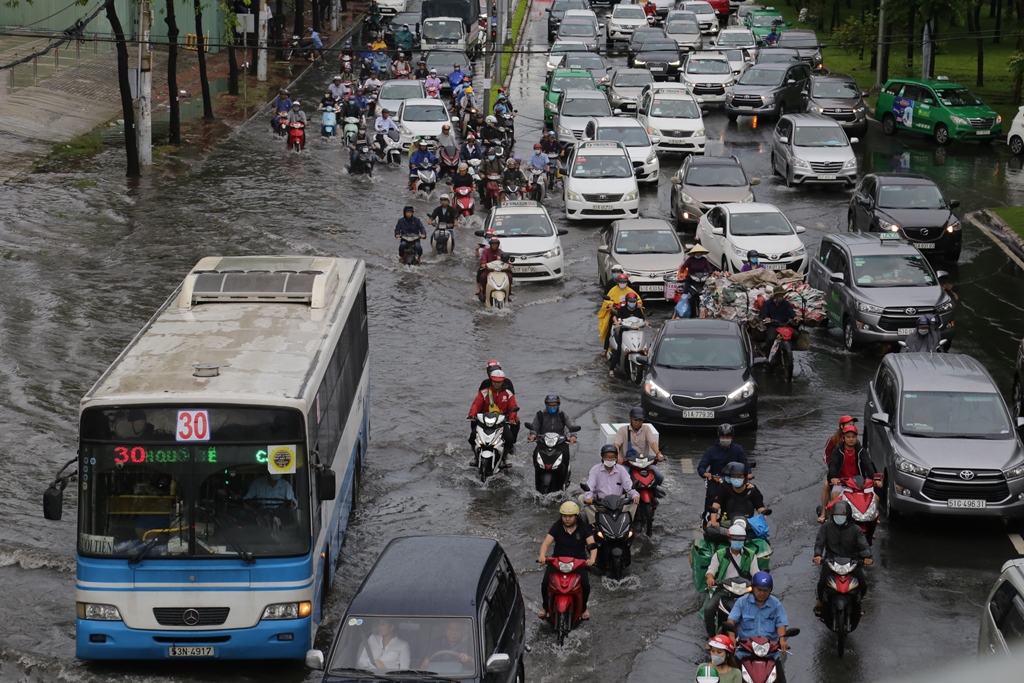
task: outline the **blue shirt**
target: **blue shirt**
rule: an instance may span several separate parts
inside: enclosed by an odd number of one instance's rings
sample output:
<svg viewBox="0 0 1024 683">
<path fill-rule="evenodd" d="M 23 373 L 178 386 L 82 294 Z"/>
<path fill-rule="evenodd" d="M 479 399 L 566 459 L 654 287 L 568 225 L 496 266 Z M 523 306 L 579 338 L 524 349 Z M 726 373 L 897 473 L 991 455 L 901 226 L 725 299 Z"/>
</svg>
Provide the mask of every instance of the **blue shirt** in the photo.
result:
<svg viewBox="0 0 1024 683">
<path fill-rule="evenodd" d="M 311 31 L 310 34 L 313 42 L 313 46 L 318 49 L 323 47 L 322 41 L 319 34 L 315 31 Z"/>
<path fill-rule="evenodd" d="M 540 153 L 542 154 L 534 154 L 528 158 L 528 165 L 532 168 L 540 170 L 544 170 L 549 165 L 550 161 L 546 154 Z"/>
<path fill-rule="evenodd" d="M 451 72 L 448 77 L 449 82 L 450 86 L 454 89 L 461 83 L 465 73 L 460 69 Z"/>
<path fill-rule="evenodd" d="M 247 500 L 254 498 L 264 500 L 285 500 L 291 502 L 296 503 L 297 501 L 292 488 L 290 484 L 282 478 L 279 478 L 276 483 L 271 483 L 268 476 L 263 476 L 253 482 L 248 491 L 243 498 Z"/>
<path fill-rule="evenodd" d="M 758 607 L 753 594 L 749 593 L 737 599 L 728 618 L 737 625 L 737 639 L 742 640 L 758 636 L 764 636 L 773 641 L 778 639 L 777 630 L 779 626 L 788 627 L 788 618 L 780 600 L 773 595 L 769 596 L 763 607 Z"/>
<path fill-rule="evenodd" d="M 715 477 L 720 475 L 725 465 L 731 462 L 740 462 L 749 470 L 747 457 L 742 447 L 734 442 L 729 449 L 724 449 L 717 443 L 705 451 L 698 465 L 697 470 L 698 475 L 702 477 L 709 470 Z"/>
</svg>

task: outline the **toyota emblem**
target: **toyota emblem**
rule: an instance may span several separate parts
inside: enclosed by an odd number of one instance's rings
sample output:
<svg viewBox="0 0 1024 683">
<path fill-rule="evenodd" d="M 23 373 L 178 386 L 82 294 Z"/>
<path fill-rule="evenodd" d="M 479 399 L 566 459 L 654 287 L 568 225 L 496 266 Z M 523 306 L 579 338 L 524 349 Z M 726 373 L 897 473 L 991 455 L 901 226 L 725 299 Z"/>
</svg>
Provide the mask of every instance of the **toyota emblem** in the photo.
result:
<svg viewBox="0 0 1024 683">
<path fill-rule="evenodd" d="M 975 473 L 970 470 L 964 470 L 959 472 L 959 478 L 965 481 L 970 481 L 975 477 Z"/>
<path fill-rule="evenodd" d="M 186 609 L 182 616 L 182 621 L 189 626 L 196 626 L 200 621 L 200 616 L 199 611 L 193 608 Z"/>
<path fill-rule="evenodd" d="M 908 308 L 904 310 L 907 315 L 914 315 L 918 312 L 916 308 Z"/>
<path fill-rule="evenodd" d="M 695 392 L 695 397 L 703 397 L 704 395 L 703 393 L 699 392 Z"/>
<path fill-rule="evenodd" d="M 600 195 L 600 201 L 607 201 L 608 199 L 608 195 Z"/>
<path fill-rule="evenodd" d="M 777 254 L 770 254 L 769 257 L 770 260 L 775 261 L 779 259 L 781 255 Z"/>
</svg>

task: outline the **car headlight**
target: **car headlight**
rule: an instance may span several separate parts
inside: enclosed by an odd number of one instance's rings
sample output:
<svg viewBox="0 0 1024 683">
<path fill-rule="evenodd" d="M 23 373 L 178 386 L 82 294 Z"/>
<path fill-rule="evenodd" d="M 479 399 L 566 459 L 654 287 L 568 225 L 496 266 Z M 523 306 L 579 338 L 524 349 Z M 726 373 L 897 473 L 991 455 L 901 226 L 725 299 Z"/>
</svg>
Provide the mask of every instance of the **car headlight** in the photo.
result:
<svg viewBox="0 0 1024 683">
<path fill-rule="evenodd" d="M 751 192 L 745 197 L 741 200 L 740 199 L 740 203 L 750 203 L 755 201 L 755 197 L 753 193 Z"/>
<path fill-rule="evenodd" d="M 810 168 L 808 162 L 804 160 L 797 157 L 793 157 L 792 160 L 793 166 L 799 168 L 806 168 L 804 169 Z"/>
<path fill-rule="evenodd" d="M 122 621 L 122 618 L 117 607 L 106 604 L 99 604 L 78 602 L 76 605 L 76 612 L 79 619 L 87 620 L 106 621 Z"/>
<path fill-rule="evenodd" d="M 650 135 L 659 136 L 661 135 L 661 133 L 658 129 L 651 127 L 647 127 L 647 131 Z"/>
<path fill-rule="evenodd" d="M 806 253 L 806 248 L 802 246 L 801 247 L 786 253 L 782 255 L 782 258 L 789 258 L 793 257 L 802 256 Z"/>
<path fill-rule="evenodd" d="M 562 251 L 560 246 L 555 246 L 555 247 L 547 251 L 542 254 L 542 258 L 553 258 L 557 257 L 561 255 Z"/>
<path fill-rule="evenodd" d="M 261 620 L 271 620 L 294 619 L 308 617 L 311 613 L 311 602 L 307 601 L 302 602 L 282 603 L 268 605 L 264 610 L 262 615 Z"/>
<path fill-rule="evenodd" d="M 581 195 L 573 191 L 567 190 L 566 193 L 567 199 L 571 201 L 579 202 L 583 201 Z"/>
<path fill-rule="evenodd" d="M 865 105 L 860 105 L 856 107 L 855 106 L 853 110 L 855 114 L 860 114 L 865 113 L 867 109 Z"/>
<path fill-rule="evenodd" d="M 545 103 L 545 108 L 550 111 L 555 112 L 557 109 L 556 104 L 552 102 L 548 101 L 546 102 Z"/>
<path fill-rule="evenodd" d="M 929 472 L 929 468 L 921 466 L 901 456 L 897 456 L 895 462 L 897 469 L 902 472 L 924 477 L 928 476 Z"/>
<path fill-rule="evenodd" d="M 652 150 L 648 156 L 645 163 L 649 164 L 654 163 L 657 159 L 657 155 L 656 151 Z"/>
<path fill-rule="evenodd" d="M 950 121 L 957 125 L 961 125 L 965 126 L 970 125 L 968 120 L 961 117 L 954 115 L 950 115 Z"/>
<path fill-rule="evenodd" d="M 996 123 L 1001 125 L 1002 119 L 1001 115 L 997 115 L 996 119 Z"/>
<path fill-rule="evenodd" d="M 953 309 L 954 305 L 953 299 L 947 298 L 938 304 L 936 308 L 940 312 L 947 312 Z"/>
<path fill-rule="evenodd" d="M 735 84 L 735 79 L 731 79 L 722 84 L 726 87 L 729 87 Z"/>
<path fill-rule="evenodd" d="M 883 219 L 878 219 L 878 223 L 880 228 L 884 231 L 897 232 L 899 231 L 899 225 L 893 222 L 887 221 Z"/>
<path fill-rule="evenodd" d="M 733 401 L 738 400 L 744 400 L 750 397 L 755 391 L 755 383 L 748 381 L 739 388 L 728 394 L 728 399 Z"/>
<path fill-rule="evenodd" d="M 409 136 L 413 135 L 413 131 L 407 127 L 403 124 L 400 129 L 402 134 Z"/>
<path fill-rule="evenodd" d="M 668 63 L 669 66 L 672 66 L 677 67 L 681 65 L 681 61 L 680 60 L 676 60 Z"/>
<path fill-rule="evenodd" d="M 824 109 L 817 105 L 812 104 L 808 104 L 807 109 L 807 113 L 819 113 L 817 114 L 823 113 Z"/>
<path fill-rule="evenodd" d="M 1024 464 L 1022 464 L 1004 472 L 1004 476 L 1008 479 L 1013 479 L 1017 478 L 1024 477 Z"/>
<path fill-rule="evenodd" d="M 634 66 L 636 66 L 641 67 L 646 65 L 646 61 L 635 58 L 634 59 Z"/>
<path fill-rule="evenodd" d="M 777 94 L 774 92 L 770 92 L 762 94 L 762 99 L 767 102 L 770 101 L 774 100 Z"/>
<path fill-rule="evenodd" d="M 870 304 L 862 302 L 857 302 L 857 309 L 865 313 L 880 314 L 884 311 L 883 307 Z"/>
<path fill-rule="evenodd" d="M 947 223 L 946 227 L 946 231 L 950 233 L 960 231 L 962 227 L 960 221 L 954 217 Z"/>
<path fill-rule="evenodd" d="M 683 203 L 690 204 L 694 204 L 699 203 L 689 195 L 684 192 L 680 192 L 679 198 Z"/>
<path fill-rule="evenodd" d="M 669 398 L 670 394 L 653 381 L 649 380 L 644 385 L 644 392 L 649 396 L 654 398 L 665 399 Z"/>
<path fill-rule="evenodd" d="M 844 165 L 843 169 L 852 169 L 850 168 L 857 169 L 857 161 L 856 157 L 851 157 Z"/>
<path fill-rule="evenodd" d="M 569 135 L 569 136 L 573 135 L 573 131 L 569 128 L 561 125 L 559 125 L 557 131 L 559 135 Z"/>
<path fill-rule="evenodd" d="M 639 196 L 638 190 L 634 189 L 625 194 L 623 198 L 624 201 L 630 201 L 637 200 Z"/>
<path fill-rule="evenodd" d="M 746 257 L 749 250 L 739 247 L 735 245 L 730 245 L 733 251 L 736 255 L 742 259 Z"/>
<path fill-rule="evenodd" d="M 693 137 L 698 137 L 696 138 L 705 137 L 706 133 L 705 129 L 698 129 L 693 135 Z"/>
</svg>

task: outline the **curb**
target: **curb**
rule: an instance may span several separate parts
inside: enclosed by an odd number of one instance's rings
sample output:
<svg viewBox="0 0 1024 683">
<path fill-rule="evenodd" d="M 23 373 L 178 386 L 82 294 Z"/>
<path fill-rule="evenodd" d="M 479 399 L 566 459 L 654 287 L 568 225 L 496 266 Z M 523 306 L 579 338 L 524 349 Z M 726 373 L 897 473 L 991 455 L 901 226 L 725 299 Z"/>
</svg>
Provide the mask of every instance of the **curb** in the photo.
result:
<svg viewBox="0 0 1024 683">
<path fill-rule="evenodd" d="M 989 237 L 1022 269 L 1024 269 L 1024 240 L 1020 237 L 997 215 L 988 209 L 982 209 L 966 215 L 965 218 Z"/>
</svg>

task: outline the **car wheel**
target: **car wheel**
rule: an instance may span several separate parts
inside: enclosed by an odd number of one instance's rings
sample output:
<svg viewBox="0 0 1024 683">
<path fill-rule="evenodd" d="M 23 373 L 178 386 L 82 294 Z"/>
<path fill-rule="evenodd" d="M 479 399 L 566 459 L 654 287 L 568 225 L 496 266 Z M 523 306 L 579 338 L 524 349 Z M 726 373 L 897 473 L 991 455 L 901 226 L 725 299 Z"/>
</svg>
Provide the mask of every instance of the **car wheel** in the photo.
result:
<svg viewBox="0 0 1024 683">
<path fill-rule="evenodd" d="M 887 135 L 893 135 L 897 132 L 896 127 L 896 121 L 894 116 L 890 113 L 884 113 L 882 120 L 882 125 L 883 133 Z"/>
<path fill-rule="evenodd" d="M 721 265 L 721 272 L 729 272 L 729 265 L 727 260 L 725 256 L 723 254 Z"/>
<path fill-rule="evenodd" d="M 776 164 L 776 159 L 773 151 L 771 155 L 771 172 L 774 177 L 780 177 L 781 174 L 778 171 Z"/>
<path fill-rule="evenodd" d="M 785 171 L 785 183 L 787 188 L 793 188 L 794 184 L 791 175 L 791 169 L 787 164 Z"/>
<path fill-rule="evenodd" d="M 1024 150 L 1024 140 L 1019 136 L 1014 135 L 1010 140 L 1009 147 L 1012 154 L 1017 155 L 1021 155 Z"/>
<path fill-rule="evenodd" d="M 941 145 L 945 145 L 949 143 L 949 132 L 947 127 L 943 124 L 940 123 L 935 126 L 934 137 L 937 144 Z"/>
<path fill-rule="evenodd" d="M 884 501 L 884 507 L 887 519 L 890 525 L 894 524 L 900 519 L 901 515 L 899 511 L 894 509 L 892 501 L 895 496 L 895 486 L 889 473 L 885 471 L 884 478 L 886 481 Z"/>
<path fill-rule="evenodd" d="M 729 112 L 726 113 L 728 121 L 732 122 L 736 122 L 738 118 L 738 114 L 737 114 Z"/>
<path fill-rule="evenodd" d="M 859 346 L 855 336 L 855 324 L 853 320 L 850 316 L 846 316 L 843 321 L 843 333 L 844 345 L 847 351 L 852 352 L 856 350 Z"/>
<path fill-rule="evenodd" d="M 776 114 L 776 119 L 780 118 L 786 114 L 786 105 L 784 101 L 779 104 Z"/>
<path fill-rule="evenodd" d="M 1024 384 L 1019 376 L 1015 378 L 1012 391 L 1012 406 L 1014 417 L 1019 418 L 1024 417 Z"/>
</svg>

